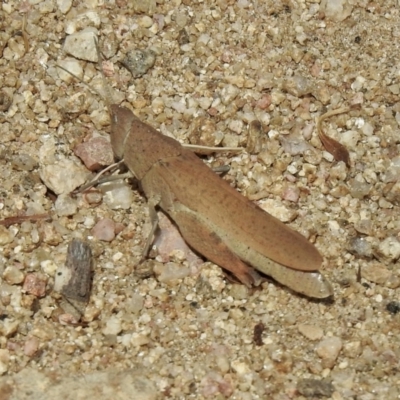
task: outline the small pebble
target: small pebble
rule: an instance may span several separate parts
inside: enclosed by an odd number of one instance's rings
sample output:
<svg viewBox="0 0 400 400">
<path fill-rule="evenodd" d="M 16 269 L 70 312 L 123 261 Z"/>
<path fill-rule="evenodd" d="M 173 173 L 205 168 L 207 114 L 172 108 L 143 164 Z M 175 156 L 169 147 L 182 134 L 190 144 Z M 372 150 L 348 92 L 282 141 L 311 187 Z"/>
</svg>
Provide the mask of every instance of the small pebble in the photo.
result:
<svg viewBox="0 0 400 400">
<path fill-rule="evenodd" d="M 132 346 L 137 347 L 143 346 L 149 343 L 150 341 L 150 337 L 149 339 L 148 335 L 137 333 L 136 333 L 132 335 L 130 342 Z"/>
<path fill-rule="evenodd" d="M 39 8 L 39 12 L 42 14 L 47 14 L 53 11 L 54 7 L 54 5 L 52 1 L 46 0 L 41 2 L 40 1 Z"/>
<path fill-rule="evenodd" d="M 338 356 L 342 348 L 342 342 L 340 338 L 336 337 L 330 337 L 321 341 L 316 347 L 316 352 L 322 360 L 324 368 L 331 368 L 333 367 Z"/>
<path fill-rule="evenodd" d="M 79 61 L 72 59 L 68 59 L 66 60 L 62 60 L 58 61 L 58 64 L 68 71 L 69 71 L 76 76 L 82 79 L 83 77 L 83 69 Z M 68 83 L 75 79 L 72 75 L 63 70 L 59 68 L 57 68 L 57 71 L 59 78 Z"/>
<path fill-rule="evenodd" d="M 11 161 L 13 167 L 18 170 L 23 171 L 32 171 L 38 164 L 30 155 L 26 154 L 18 154 L 14 156 L 13 157 Z"/>
<path fill-rule="evenodd" d="M 352 13 L 353 7 L 353 3 L 347 0 L 332 0 L 323 2 L 323 6 L 321 8 L 321 12 L 325 13 L 326 18 L 330 19 L 334 21 L 340 22 L 344 20 Z"/>
<path fill-rule="evenodd" d="M 390 262 L 394 262 L 400 258 L 400 244 L 399 240 L 395 237 L 388 237 L 380 243 L 377 250 L 379 254 L 378 255 L 383 257 L 386 261 Z"/>
<path fill-rule="evenodd" d="M 249 294 L 249 290 L 245 285 L 239 284 L 232 284 L 229 292 L 232 297 L 237 300 L 243 300 L 248 298 Z"/>
<path fill-rule="evenodd" d="M 118 41 L 116 33 L 113 31 L 107 35 L 100 44 L 100 48 L 102 49 L 102 53 L 107 60 L 114 56 L 117 53 L 119 45 L 119 41 Z M 113 70 L 114 65 L 112 63 L 109 69 Z M 106 76 L 109 76 L 105 69 L 104 73 L 105 71 Z M 103 61 L 103 65 L 104 67 L 104 63 Z"/>
<path fill-rule="evenodd" d="M 392 274 L 392 272 L 386 268 L 383 264 L 377 263 L 371 263 L 361 268 L 361 277 L 371 282 L 378 283 L 376 284 L 382 285 L 386 283 L 386 282 Z"/>
<path fill-rule="evenodd" d="M 110 141 L 105 138 L 101 137 L 90 138 L 87 142 L 82 143 L 75 147 L 74 152 L 84 163 L 87 168 L 91 171 L 95 171 L 99 169 L 104 166 L 107 166 L 113 163 L 114 156 Z"/>
<path fill-rule="evenodd" d="M 293 185 L 286 185 L 282 193 L 282 199 L 296 203 L 298 202 L 300 194 L 300 190 L 297 186 Z"/>
<path fill-rule="evenodd" d="M 134 78 L 139 78 L 145 74 L 154 66 L 156 59 L 156 53 L 148 48 L 147 50 L 133 50 L 127 53 L 126 57 L 120 63 L 126 67 L 131 73 Z"/>
<path fill-rule="evenodd" d="M 400 312 L 400 302 L 398 301 L 390 301 L 386 306 L 387 311 L 392 314 L 394 315 Z"/>
<path fill-rule="evenodd" d="M 12 97 L 4 90 L 0 92 L 0 112 L 7 112 L 10 107 L 11 107 L 12 103 Z"/>
<path fill-rule="evenodd" d="M 88 27 L 88 29 L 67 36 L 64 45 L 64 51 L 68 54 L 76 58 L 87 61 L 95 62 L 99 61 L 98 60 L 97 52 L 95 43 L 96 35 L 92 29 Z"/>
<path fill-rule="evenodd" d="M 260 153 L 262 146 L 262 141 L 264 134 L 263 128 L 261 122 L 257 120 L 254 120 L 250 122 L 248 129 L 248 133 L 246 146 L 248 153 L 252 154 L 256 154 Z"/>
<path fill-rule="evenodd" d="M 237 97 L 240 92 L 239 88 L 237 86 L 230 84 L 226 85 L 225 84 L 220 93 L 222 103 L 226 105 L 230 104 Z"/>
<path fill-rule="evenodd" d="M 107 320 L 105 328 L 102 329 L 102 333 L 105 335 L 118 335 L 122 330 L 121 319 L 116 316 L 112 316 Z"/>
<path fill-rule="evenodd" d="M 298 327 L 299 332 L 307 338 L 311 340 L 318 340 L 322 338 L 323 336 L 323 329 L 317 326 L 306 324 L 300 324 Z"/>
<path fill-rule="evenodd" d="M 115 237 L 115 224 L 113 220 L 106 218 L 97 222 L 95 226 L 92 229 L 92 233 L 95 238 L 102 241 L 111 242 Z"/>
<path fill-rule="evenodd" d="M 96 191 L 89 191 L 89 192 L 84 194 L 84 197 L 86 201 L 90 204 L 99 204 L 102 202 L 103 196 L 100 192 Z M 87 226 L 87 224 L 85 221 L 85 226 Z"/>
<path fill-rule="evenodd" d="M 293 220 L 296 216 L 297 214 L 295 210 L 286 207 L 280 202 L 272 199 L 268 199 L 259 202 L 259 206 L 264 210 L 271 214 L 278 219 L 283 222 L 289 222 Z"/>
<path fill-rule="evenodd" d="M 61 325 L 76 325 L 79 321 L 79 319 L 75 316 L 71 314 L 67 313 L 63 313 L 58 316 L 58 320 Z"/>
<path fill-rule="evenodd" d="M 188 138 L 191 144 L 199 145 L 204 146 L 218 146 L 221 142 L 223 136 L 218 130 L 215 122 L 211 119 L 201 116 L 193 119 L 190 126 L 188 134 Z"/>
<path fill-rule="evenodd" d="M 220 372 L 224 374 L 229 372 L 230 366 L 229 360 L 226 356 L 222 355 L 218 355 L 216 358 L 216 364 Z"/>
<path fill-rule="evenodd" d="M 349 240 L 349 250 L 354 253 L 360 256 L 365 257 L 371 257 L 372 255 L 372 246 L 371 244 L 366 238 L 362 237 L 356 237 Z"/>
<path fill-rule="evenodd" d="M 39 233 L 40 231 L 41 238 L 44 243 L 55 246 L 61 243 L 62 239 L 61 235 L 57 230 L 54 224 L 55 223 L 42 223 L 38 228 Z"/>
<path fill-rule="evenodd" d="M 361 182 L 355 179 L 351 179 L 350 181 L 349 179 L 349 187 L 351 196 L 358 199 L 362 199 L 369 194 L 370 191 L 372 187 L 372 185 L 365 182 Z"/>
<path fill-rule="evenodd" d="M 9 366 L 10 358 L 9 350 L 5 349 L 0 349 L 0 375 L 4 375 L 8 370 Z"/>
<path fill-rule="evenodd" d="M 240 361 L 238 358 L 237 360 L 233 360 L 231 363 L 231 368 L 239 375 L 243 375 L 251 373 L 251 370 L 249 366 L 246 362 Z"/>
<path fill-rule="evenodd" d="M 47 278 L 43 275 L 35 273 L 30 273 L 26 275 L 25 280 L 23 286 L 23 291 L 36 297 L 41 298 L 45 296 L 46 292 L 46 290 Z"/>
<path fill-rule="evenodd" d="M 142 295 L 135 293 L 134 293 L 125 305 L 126 309 L 130 312 L 134 314 L 138 314 L 143 308 L 144 304 L 144 299 Z"/>
<path fill-rule="evenodd" d="M 291 155 L 297 155 L 305 153 L 306 151 L 311 149 L 312 147 L 310 144 L 299 136 L 295 135 L 291 135 L 285 136 L 282 135 L 282 137 L 280 137 L 280 141 L 285 152 L 290 154 Z"/>
<path fill-rule="evenodd" d="M 56 272 L 58 267 L 56 263 L 52 260 L 47 259 L 40 262 L 40 266 L 42 271 L 46 274 L 50 276 L 54 276 Z"/>
<path fill-rule="evenodd" d="M 34 336 L 29 338 L 25 341 L 24 348 L 24 354 L 29 357 L 33 357 L 37 352 L 39 349 L 39 340 L 35 337 Z"/>
<path fill-rule="evenodd" d="M 152 18 L 148 16 L 142 16 L 138 21 L 139 26 L 141 26 L 145 28 L 148 28 L 152 26 L 153 22 Z"/>
<path fill-rule="evenodd" d="M 22 283 L 24 279 L 24 274 L 20 269 L 15 266 L 7 266 L 4 272 L 3 273 L 3 278 L 8 284 L 13 285 Z"/>
<path fill-rule="evenodd" d="M 45 185 L 57 195 L 70 193 L 85 182 L 87 175 L 87 171 L 83 166 L 78 164 L 71 160 L 63 159 L 53 164 L 42 167 L 39 169 L 40 177 Z"/>
<path fill-rule="evenodd" d="M 283 87 L 286 91 L 294 96 L 298 97 L 302 97 L 312 92 L 313 88 L 311 81 L 306 78 L 306 77 L 298 75 L 295 75 L 295 76 L 287 78 L 284 82 Z"/>
<path fill-rule="evenodd" d="M 58 216 L 70 216 L 75 214 L 77 210 L 77 204 L 76 200 L 65 194 L 61 194 L 61 195 L 57 197 L 55 204 L 55 209 Z"/>
<path fill-rule="evenodd" d="M 0 245 L 4 246 L 5 245 L 12 242 L 13 240 L 13 236 L 11 232 L 3 225 L 0 225 Z"/>
<path fill-rule="evenodd" d="M 11 319 L 9 318 L 5 318 L 1 321 L 0 328 L 0 333 L 2 336 L 7 338 L 13 336 L 17 331 L 20 324 L 20 321 Z"/>
<path fill-rule="evenodd" d="M 119 182 L 109 185 L 110 189 L 107 189 L 104 195 L 103 201 L 110 209 L 115 210 L 121 209 L 124 210 L 128 210 L 132 206 L 133 200 L 133 192 L 126 182 Z"/>
<path fill-rule="evenodd" d="M 57 0 L 57 6 L 61 13 L 66 14 L 70 9 L 72 5 L 72 0 Z"/>
<path fill-rule="evenodd" d="M 170 262 L 165 264 L 159 264 L 155 265 L 154 270 L 155 275 L 156 273 L 157 279 L 161 282 L 168 282 L 184 278 L 190 275 L 190 268 Z"/>
<path fill-rule="evenodd" d="M 297 391 L 302 395 L 306 397 L 331 397 L 335 389 L 331 382 L 325 380 L 311 379 L 303 379 L 298 381 L 297 386 Z"/>
<path fill-rule="evenodd" d="M 134 10 L 138 13 L 143 13 L 151 15 L 155 10 L 156 8 L 156 0 L 131 0 L 131 3 Z"/>
</svg>

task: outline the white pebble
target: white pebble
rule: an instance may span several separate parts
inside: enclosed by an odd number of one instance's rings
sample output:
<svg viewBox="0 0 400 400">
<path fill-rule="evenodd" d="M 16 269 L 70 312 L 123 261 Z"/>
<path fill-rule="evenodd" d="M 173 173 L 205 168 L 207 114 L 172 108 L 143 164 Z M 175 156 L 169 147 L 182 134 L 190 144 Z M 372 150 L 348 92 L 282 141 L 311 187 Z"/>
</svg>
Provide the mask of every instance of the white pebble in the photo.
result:
<svg viewBox="0 0 400 400">
<path fill-rule="evenodd" d="M 0 349 L 0 375 L 4 375 L 8 370 L 9 366 L 9 362 L 10 358 L 9 350 L 5 349 Z"/>
<path fill-rule="evenodd" d="M 22 271 L 15 266 L 14 265 L 10 265 L 5 268 L 3 275 L 3 278 L 8 284 L 13 285 L 22 283 L 24 279 L 24 275 Z"/>
<path fill-rule="evenodd" d="M 175 280 L 182 279 L 190 274 L 190 270 L 188 267 L 179 265 L 174 263 L 166 263 L 164 266 L 163 264 L 159 265 L 157 264 L 154 268 L 154 272 L 157 276 L 157 279 L 161 282 L 166 282 Z"/>
<path fill-rule="evenodd" d="M 75 214 L 77 210 L 77 205 L 76 200 L 70 197 L 70 196 L 66 194 L 61 194 L 63 195 L 58 196 L 55 203 L 55 209 L 58 216 L 70 216 Z"/>
<path fill-rule="evenodd" d="M 239 375 L 242 375 L 251 373 L 251 371 L 248 365 L 248 364 L 238 360 L 235 360 L 231 362 L 231 366 L 234 371 Z"/>
<path fill-rule="evenodd" d="M 138 25 L 145 28 L 148 28 L 152 26 L 153 22 L 152 18 L 148 16 L 142 16 L 138 21 Z"/>
<path fill-rule="evenodd" d="M 283 222 L 288 222 L 292 221 L 295 217 L 296 215 L 296 211 L 288 208 L 283 205 L 280 201 L 277 201 L 273 199 L 268 199 L 259 202 L 259 206 L 265 211 L 266 211 Z"/>
<path fill-rule="evenodd" d="M 352 13 L 353 5 L 347 0 L 323 0 L 321 3 L 321 12 L 323 12 L 327 18 L 336 21 L 342 21 L 348 17 Z"/>
<path fill-rule="evenodd" d="M 318 326 L 311 325 L 307 324 L 300 324 L 298 327 L 299 332 L 307 338 L 311 340 L 318 340 L 322 338 L 323 334 L 323 329 Z"/>
<path fill-rule="evenodd" d="M 71 35 L 67 36 L 64 46 L 64 51 L 69 54 L 76 58 L 84 60 L 93 62 L 97 62 L 98 60 L 97 52 L 95 42 L 96 36 L 92 29 L 88 28 L 88 30 L 84 30 L 80 32 L 75 33 Z"/>
<path fill-rule="evenodd" d="M 13 236 L 5 226 L 1 225 L 0 226 L 0 245 L 2 245 L 2 246 L 12 242 L 13 238 Z"/>
<path fill-rule="evenodd" d="M 66 59 L 67 60 L 62 60 L 58 61 L 59 66 L 60 65 L 68 71 L 69 71 L 73 74 L 82 79 L 83 77 L 83 69 L 79 61 Z M 59 78 L 68 83 L 75 79 L 72 75 L 63 70 L 59 68 L 58 67 L 57 71 Z"/>
<path fill-rule="evenodd" d="M 242 132 L 243 128 L 243 121 L 239 120 L 231 120 L 229 124 L 229 129 L 230 129 L 234 132 L 238 134 L 239 134 Z"/>
<path fill-rule="evenodd" d="M 383 298 L 381 294 L 377 294 L 379 295 L 376 295 L 375 300 L 376 302 L 381 303 L 383 300 Z"/>
<path fill-rule="evenodd" d="M 52 260 L 45 260 L 40 263 L 40 264 L 42 271 L 46 274 L 50 276 L 54 276 L 58 267 L 57 266 Z"/>
<path fill-rule="evenodd" d="M 122 331 L 121 320 L 116 316 L 111 316 L 106 323 L 106 327 L 102 329 L 102 333 L 105 335 L 117 335 Z"/>
<path fill-rule="evenodd" d="M 330 364 L 326 366 L 329 368 L 334 365 L 333 364 L 337 358 L 342 348 L 342 342 L 340 338 L 336 337 L 330 337 L 321 341 L 316 347 L 316 351 L 319 357 Z"/>
<path fill-rule="evenodd" d="M 133 346 L 138 347 L 148 344 L 150 342 L 150 338 L 146 335 L 144 334 L 134 333 L 133 335 L 132 333 L 131 343 Z"/>
<path fill-rule="evenodd" d="M 72 5 L 72 0 L 57 0 L 57 6 L 61 13 L 66 14 L 70 9 Z"/>
<path fill-rule="evenodd" d="M 87 172 L 85 168 L 71 160 L 63 159 L 53 164 L 45 166 L 39 170 L 40 177 L 45 185 L 55 193 L 59 195 L 64 193 L 67 194 L 83 184 L 86 180 Z"/>
<path fill-rule="evenodd" d="M 388 259 L 392 261 L 399 259 L 400 255 L 400 242 L 398 241 L 396 237 L 389 237 L 380 243 L 378 249 L 380 254 L 381 254 Z"/>
<path fill-rule="evenodd" d="M 133 202 L 133 193 L 130 187 L 127 184 L 123 183 L 122 184 L 116 185 L 110 190 L 105 193 L 104 198 L 104 203 L 110 208 L 114 210 L 122 209 L 126 210 L 130 208 Z"/>
<path fill-rule="evenodd" d="M 359 75 L 351 85 L 351 87 L 354 91 L 358 91 L 362 89 L 366 81 L 366 79 L 364 77 L 360 76 Z"/>
</svg>

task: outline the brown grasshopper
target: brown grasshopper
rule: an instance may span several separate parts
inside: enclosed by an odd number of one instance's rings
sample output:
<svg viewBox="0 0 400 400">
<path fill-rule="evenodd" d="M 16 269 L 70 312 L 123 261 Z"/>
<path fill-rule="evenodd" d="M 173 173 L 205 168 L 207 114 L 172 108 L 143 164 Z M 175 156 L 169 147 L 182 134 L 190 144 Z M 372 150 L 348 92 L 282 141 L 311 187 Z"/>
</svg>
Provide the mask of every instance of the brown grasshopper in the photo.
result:
<svg viewBox="0 0 400 400">
<path fill-rule="evenodd" d="M 113 104 L 106 99 L 111 118 L 111 144 L 117 160 L 123 160 L 127 167 L 138 180 L 147 199 L 153 226 L 145 248 L 146 254 L 150 246 L 157 226 L 156 206 L 162 209 L 176 224 L 186 242 L 195 250 L 209 260 L 229 271 L 240 281 L 248 287 L 260 284 L 261 278 L 255 269 L 297 292 L 315 298 L 325 298 L 334 294 L 331 285 L 319 272 L 323 259 L 316 247 L 300 234 L 285 225 L 239 193 L 209 168 L 192 152 L 170 137 L 165 136 L 149 125 L 137 118 L 128 108 Z M 106 93 L 111 92 L 104 82 Z"/>
</svg>

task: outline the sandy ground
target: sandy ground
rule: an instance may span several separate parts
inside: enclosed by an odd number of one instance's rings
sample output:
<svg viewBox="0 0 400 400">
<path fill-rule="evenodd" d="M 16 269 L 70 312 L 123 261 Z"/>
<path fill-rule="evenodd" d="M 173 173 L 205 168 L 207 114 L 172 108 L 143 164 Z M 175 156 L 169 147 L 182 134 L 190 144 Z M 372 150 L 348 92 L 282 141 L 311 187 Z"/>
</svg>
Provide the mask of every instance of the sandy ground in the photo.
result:
<svg viewBox="0 0 400 400">
<path fill-rule="evenodd" d="M 10 0 L 1 3 L 0 56 L 0 220 L 0 395 L 0 399 L 160 399 L 292 399 L 317 398 L 371 400 L 400 398 L 400 299 L 399 240 L 400 162 L 399 5 L 396 1 L 339 0 L 330 2 L 277 0 L 131 1 Z M 211 166 L 228 164 L 231 168 L 224 178 L 243 194 L 313 241 L 325 259 L 321 271 L 335 289 L 333 301 L 311 300 L 269 280 L 253 290 L 229 280 L 220 268 L 188 252 L 164 219 L 160 238 L 152 252 L 155 266 L 136 266 L 151 226 L 145 198 L 131 181 L 121 181 L 74 198 L 67 195 L 91 174 L 74 152 L 78 146 L 99 137 L 107 149 L 109 115 L 103 98 L 55 67 L 57 63 L 79 75 L 92 87 L 104 93 L 93 41 L 79 41 L 96 35 L 105 58 L 103 65 L 113 100 L 129 107 L 144 121 L 183 143 L 246 148 L 241 154 L 214 154 L 205 158 Z M 64 312 L 60 295 L 53 290 L 57 272 L 65 263 L 68 245 L 73 238 L 85 240 L 93 248 L 94 270 L 90 299 L 80 321 Z M 344 144 L 350 153 L 350 168 L 325 151 L 317 135 L 316 119 L 325 112 L 349 106 L 349 111 L 323 122 L 327 133 Z M 12 220 L 8 217 L 45 214 L 46 218 Z M 261 129 L 254 131 L 254 121 L 259 121 Z"/>
</svg>

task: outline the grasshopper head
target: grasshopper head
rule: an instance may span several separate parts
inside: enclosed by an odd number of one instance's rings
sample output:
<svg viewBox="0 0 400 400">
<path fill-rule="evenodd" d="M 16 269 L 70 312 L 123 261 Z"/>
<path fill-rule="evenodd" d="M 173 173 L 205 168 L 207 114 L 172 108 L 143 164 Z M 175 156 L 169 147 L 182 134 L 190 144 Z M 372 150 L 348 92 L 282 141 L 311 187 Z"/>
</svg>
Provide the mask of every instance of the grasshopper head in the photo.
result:
<svg viewBox="0 0 400 400">
<path fill-rule="evenodd" d="M 132 111 L 125 107 L 120 106 L 115 104 L 111 104 L 109 108 L 110 108 L 111 118 L 111 142 L 114 154 L 118 161 L 124 158 L 124 153 L 125 143 L 131 131 L 131 127 L 132 123 L 136 118 Z"/>
</svg>

